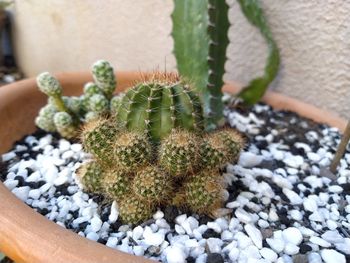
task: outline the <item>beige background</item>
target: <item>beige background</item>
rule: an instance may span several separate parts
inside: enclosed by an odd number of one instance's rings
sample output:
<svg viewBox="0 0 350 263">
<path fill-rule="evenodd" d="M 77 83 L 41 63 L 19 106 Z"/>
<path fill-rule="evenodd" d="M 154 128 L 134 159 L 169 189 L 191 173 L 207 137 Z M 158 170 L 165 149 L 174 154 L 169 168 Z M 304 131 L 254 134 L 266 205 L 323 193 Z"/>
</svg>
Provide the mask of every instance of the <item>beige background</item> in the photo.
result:
<svg viewBox="0 0 350 263">
<path fill-rule="evenodd" d="M 117 70 L 147 70 L 151 69 L 172 70 L 176 68 L 176 62 L 172 53 L 173 42 L 170 34 L 172 25 L 170 17 L 173 7 L 172 0 L 29 0 L 16 0 L 13 8 L 15 47 L 19 65 L 27 76 L 33 76 L 42 71 L 58 71 L 87 70 L 95 60 L 103 58 L 111 61 Z M 350 116 L 350 0 L 261 0 L 276 40 L 281 50 L 282 64 L 278 77 L 270 88 L 327 109 L 332 110 L 345 117 Z M 230 0 L 230 20 L 232 24 L 229 34 L 231 42 L 227 52 L 228 58 L 225 77 L 226 81 L 234 80 L 244 84 L 261 73 L 266 59 L 266 45 L 256 29 L 249 25 L 241 13 L 236 0 Z"/>
</svg>

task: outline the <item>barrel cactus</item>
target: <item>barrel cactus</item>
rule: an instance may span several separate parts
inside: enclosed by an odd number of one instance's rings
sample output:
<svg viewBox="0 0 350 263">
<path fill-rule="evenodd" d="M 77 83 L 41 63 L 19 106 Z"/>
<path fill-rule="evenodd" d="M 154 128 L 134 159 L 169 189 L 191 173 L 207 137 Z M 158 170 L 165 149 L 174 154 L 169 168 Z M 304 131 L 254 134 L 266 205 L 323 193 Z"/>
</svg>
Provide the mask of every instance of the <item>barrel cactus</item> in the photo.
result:
<svg viewBox="0 0 350 263">
<path fill-rule="evenodd" d="M 170 133 L 173 129 L 178 127 L 189 131 L 200 132 L 204 130 L 204 120 L 202 107 L 198 95 L 191 89 L 189 85 L 184 82 L 174 75 L 166 76 L 156 74 L 150 81 L 143 82 L 129 89 L 125 94 L 119 103 L 115 116 L 116 122 L 129 130 L 136 130 L 145 131 L 150 137 L 152 142 L 158 142 Z"/>
<path fill-rule="evenodd" d="M 102 189 L 96 192 L 118 201 L 120 217 L 123 222 L 133 224 L 138 223 L 149 218 L 158 206 L 171 204 L 201 214 L 210 214 L 223 203 L 223 188 L 219 168 L 229 162 L 235 161 L 244 144 L 241 135 L 234 130 L 227 128 L 211 132 L 204 131 L 202 110 L 195 92 L 191 91 L 188 84 L 177 78 L 166 79 L 162 76 L 136 85 L 125 92 L 121 97 L 113 99 L 113 112 L 109 119 L 97 119 L 86 124 L 81 137 L 85 150 L 93 154 L 94 158 L 100 163 L 103 171 L 101 178 Z"/>
</svg>

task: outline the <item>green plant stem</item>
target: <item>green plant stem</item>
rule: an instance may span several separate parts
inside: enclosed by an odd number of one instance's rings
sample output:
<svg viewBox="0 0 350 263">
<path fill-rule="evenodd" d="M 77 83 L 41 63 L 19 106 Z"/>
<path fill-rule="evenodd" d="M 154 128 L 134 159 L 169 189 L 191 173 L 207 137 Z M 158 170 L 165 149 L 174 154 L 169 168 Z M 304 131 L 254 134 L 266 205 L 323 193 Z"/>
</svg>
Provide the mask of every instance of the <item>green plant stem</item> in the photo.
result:
<svg viewBox="0 0 350 263">
<path fill-rule="evenodd" d="M 340 143 L 338 147 L 335 155 L 331 164 L 330 169 L 332 173 L 336 173 L 336 171 L 341 159 L 343 156 L 346 150 L 347 144 L 349 143 L 350 137 L 350 120 L 347 125 L 343 135 Z"/>
</svg>

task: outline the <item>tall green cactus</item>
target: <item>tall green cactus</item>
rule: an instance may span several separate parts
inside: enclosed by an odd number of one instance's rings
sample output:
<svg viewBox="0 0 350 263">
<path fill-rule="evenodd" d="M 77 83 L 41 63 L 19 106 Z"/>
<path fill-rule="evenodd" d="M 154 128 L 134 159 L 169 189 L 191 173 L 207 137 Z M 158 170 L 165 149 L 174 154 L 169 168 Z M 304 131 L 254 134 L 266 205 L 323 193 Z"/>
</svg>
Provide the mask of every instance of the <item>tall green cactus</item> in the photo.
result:
<svg viewBox="0 0 350 263">
<path fill-rule="evenodd" d="M 180 127 L 192 131 L 203 131 L 203 116 L 201 104 L 197 95 L 184 82 L 179 80 L 174 82 L 168 79 L 157 78 L 148 82 L 141 83 L 128 90 L 120 102 L 115 116 L 116 120 L 121 126 L 125 127 L 129 130 L 144 131 L 149 135 L 153 142 L 157 142 L 162 138 L 168 135 L 173 128 Z"/>
<path fill-rule="evenodd" d="M 200 1 L 174 0 L 175 6 L 172 16 L 173 25 L 174 51 L 177 62 L 177 67 L 181 76 L 186 78 L 193 82 L 197 90 L 201 96 L 201 100 L 203 104 L 207 130 L 211 130 L 222 124 L 223 117 L 222 88 L 223 84 L 224 66 L 226 59 L 226 50 L 229 42 L 228 35 L 229 24 L 228 15 L 229 8 L 225 0 L 204 0 Z M 241 6 L 244 14 L 251 23 L 259 28 L 262 34 L 269 44 L 269 57 L 264 76 L 253 80 L 239 95 L 248 105 L 257 102 L 262 96 L 270 83 L 275 77 L 277 73 L 279 65 L 279 55 L 277 46 L 273 39 L 265 18 L 257 0 L 237 0 Z"/>
<path fill-rule="evenodd" d="M 173 23 L 174 53 L 177 60 L 177 64 L 180 75 L 193 82 L 199 94 L 201 94 L 201 100 L 203 104 L 205 117 L 206 121 L 205 125 L 207 130 L 215 128 L 223 120 L 223 112 L 222 93 L 221 88 L 223 84 L 224 65 L 226 58 L 226 48 L 229 43 L 227 33 L 229 27 L 228 14 L 228 7 L 225 1 L 210 0 L 209 3 L 206 1 L 197 1 L 175 0 L 175 8 L 172 15 Z"/>
</svg>

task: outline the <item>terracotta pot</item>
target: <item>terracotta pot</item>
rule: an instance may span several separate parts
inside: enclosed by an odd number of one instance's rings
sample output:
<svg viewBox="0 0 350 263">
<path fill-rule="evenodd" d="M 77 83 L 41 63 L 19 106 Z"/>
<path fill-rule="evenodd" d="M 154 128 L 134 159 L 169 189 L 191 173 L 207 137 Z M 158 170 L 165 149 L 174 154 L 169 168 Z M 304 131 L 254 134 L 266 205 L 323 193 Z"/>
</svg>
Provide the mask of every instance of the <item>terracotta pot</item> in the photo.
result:
<svg viewBox="0 0 350 263">
<path fill-rule="evenodd" d="M 37 213 L 13 195 L 0 182 L 0 250 L 17 262 L 71 262 L 80 263 L 93 262 L 110 262 L 121 263 L 136 262 L 152 262 L 144 258 L 130 255 L 89 240 L 59 226 Z M 34 119 L 38 111 L 46 102 L 46 97 L 38 91 L 34 79 L 27 79 L 0 88 L 0 118 L 1 122 L 0 129 L 0 154 L 4 153 L 9 150 L 15 141 L 35 130 Z M 343 130 L 346 124 L 344 120 L 333 116 L 312 106 L 270 91 L 264 99 L 267 103 L 279 109 L 293 110 L 303 116 L 308 117 L 316 121 L 329 124 Z M 91 80 L 90 72 L 82 73 L 64 73 L 56 75 L 62 84 L 65 95 L 79 95 L 82 90 L 83 84 Z M 118 86 L 117 90 L 121 91 L 135 82 L 146 77 L 134 72 L 117 72 Z M 233 84 L 224 86 L 225 91 L 233 93 L 239 89 Z"/>
</svg>

